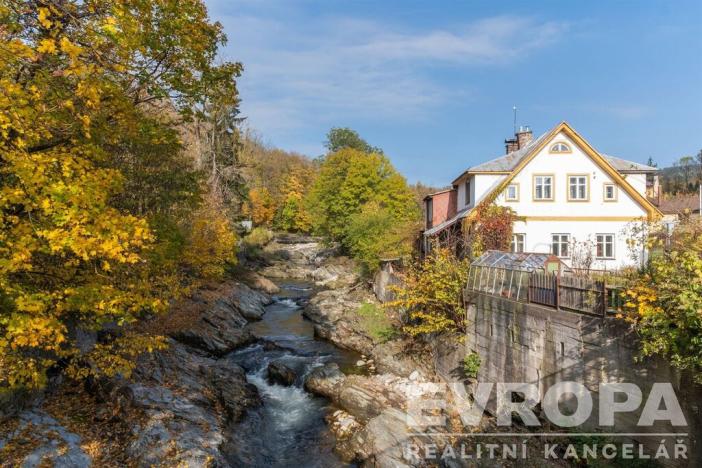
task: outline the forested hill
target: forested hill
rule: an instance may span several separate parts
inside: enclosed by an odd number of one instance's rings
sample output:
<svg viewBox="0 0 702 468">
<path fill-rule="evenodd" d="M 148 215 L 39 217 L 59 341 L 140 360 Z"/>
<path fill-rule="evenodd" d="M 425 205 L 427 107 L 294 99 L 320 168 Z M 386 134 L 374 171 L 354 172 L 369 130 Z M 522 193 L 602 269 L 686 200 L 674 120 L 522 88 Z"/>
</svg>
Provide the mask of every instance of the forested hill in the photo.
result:
<svg viewBox="0 0 702 468">
<path fill-rule="evenodd" d="M 678 164 L 670 167 L 660 169 L 659 174 L 661 184 L 665 193 L 675 194 L 678 193 L 689 193 L 698 190 L 699 185 L 702 181 L 702 164 Z"/>
</svg>

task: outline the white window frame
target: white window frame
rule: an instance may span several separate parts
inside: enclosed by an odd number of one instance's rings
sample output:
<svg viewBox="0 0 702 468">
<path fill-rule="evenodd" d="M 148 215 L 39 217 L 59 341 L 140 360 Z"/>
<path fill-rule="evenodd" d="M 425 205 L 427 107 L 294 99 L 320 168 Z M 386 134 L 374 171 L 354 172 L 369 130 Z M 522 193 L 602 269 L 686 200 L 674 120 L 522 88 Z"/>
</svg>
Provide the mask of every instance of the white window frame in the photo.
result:
<svg viewBox="0 0 702 468">
<path fill-rule="evenodd" d="M 526 233 L 512 233 L 512 239 L 510 245 L 510 251 L 513 253 L 522 253 L 525 251 L 526 239 Z M 518 248 L 521 243 L 521 250 Z M 522 240 L 518 240 L 519 237 Z"/>
<path fill-rule="evenodd" d="M 560 258 L 570 258 L 570 247 L 571 235 L 568 233 L 553 233 L 551 236 L 551 253 L 556 256 Z M 563 248 L 564 244 L 566 251 L 564 256 L 563 254 Z M 558 236 L 558 239 L 555 238 Z"/>
<path fill-rule="evenodd" d="M 603 200 L 606 202 L 612 202 L 617 201 L 618 196 L 616 184 L 612 183 L 604 183 L 603 186 Z M 607 190 L 610 186 L 612 189 L 612 196 L 611 198 L 607 196 Z"/>
<path fill-rule="evenodd" d="M 567 174 L 568 188 L 568 201 L 573 202 L 578 202 L 589 201 L 589 174 Z M 575 196 L 573 196 L 573 188 L 575 188 Z"/>
<path fill-rule="evenodd" d="M 465 196 L 464 195 L 465 202 L 465 206 L 467 206 L 471 204 L 471 183 L 470 178 L 464 182 L 464 186 Z"/>
<path fill-rule="evenodd" d="M 573 152 L 572 151 L 570 147 L 567 143 L 563 142 L 554 142 L 549 149 L 549 152 L 557 154 L 569 153 Z"/>
<path fill-rule="evenodd" d="M 519 184 L 517 183 L 510 183 L 505 190 L 505 201 L 515 202 L 519 201 L 520 195 Z M 514 197 L 510 197 L 510 188 L 514 188 Z"/>
<path fill-rule="evenodd" d="M 555 185 L 555 178 L 553 174 L 533 174 L 533 201 L 554 201 Z M 549 186 L 549 197 L 544 197 L 545 187 Z M 541 197 L 537 197 L 538 187 L 541 187 Z M 550 180 L 548 184 L 545 183 L 546 179 Z M 541 182 L 537 181 L 541 178 Z"/>
<path fill-rule="evenodd" d="M 596 250 L 595 255 L 597 259 L 610 260 L 615 259 L 615 240 L 616 238 L 614 233 L 599 233 L 595 235 L 596 242 L 595 245 Z M 598 255 L 600 243 L 601 243 L 600 238 L 602 238 L 603 249 L 602 251 L 603 255 Z M 607 254 L 607 245 L 609 244 L 611 248 L 611 254 L 609 257 Z M 611 238 L 609 242 L 605 239 L 610 236 Z"/>
</svg>

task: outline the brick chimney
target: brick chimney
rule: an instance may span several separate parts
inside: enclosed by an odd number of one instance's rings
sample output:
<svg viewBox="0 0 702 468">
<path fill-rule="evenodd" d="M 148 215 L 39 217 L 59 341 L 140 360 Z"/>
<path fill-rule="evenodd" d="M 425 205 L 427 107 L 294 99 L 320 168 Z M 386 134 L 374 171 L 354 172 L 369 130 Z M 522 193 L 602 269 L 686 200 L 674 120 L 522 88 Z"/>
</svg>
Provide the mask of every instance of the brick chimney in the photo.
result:
<svg viewBox="0 0 702 468">
<path fill-rule="evenodd" d="M 533 139 L 533 135 L 532 131 L 529 126 L 520 126 L 519 130 L 515 135 L 518 142 L 518 147 L 521 149 L 528 145 Z"/>
<path fill-rule="evenodd" d="M 505 154 L 508 154 L 519 149 L 519 143 L 517 139 L 516 138 L 513 138 L 509 139 L 505 139 Z"/>
</svg>

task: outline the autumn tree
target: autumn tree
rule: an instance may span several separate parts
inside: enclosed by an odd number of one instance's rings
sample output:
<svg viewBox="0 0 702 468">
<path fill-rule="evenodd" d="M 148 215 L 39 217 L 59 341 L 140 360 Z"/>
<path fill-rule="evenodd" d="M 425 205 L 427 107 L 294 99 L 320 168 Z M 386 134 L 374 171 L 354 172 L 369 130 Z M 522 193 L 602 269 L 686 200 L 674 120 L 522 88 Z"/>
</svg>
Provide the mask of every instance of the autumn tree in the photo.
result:
<svg viewBox="0 0 702 468">
<path fill-rule="evenodd" d="M 145 314 L 164 310 L 169 296 L 160 296 L 150 281 L 149 255 L 158 239 L 144 214 L 160 205 L 165 197 L 173 197 L 186 204 L 194 200 L 181 180 L 173 190 L 132 196 L 124 195 L 126 186 L 159 185 L 145 173 L 139 183 L 127 177 L 142 167 L 159 165 L 137 160 L 148 150 L 156 160 L 179 145 L 174 133 L 165 131 L 174 125 L 154 117 L 158 105 L 166 103 L 181 120 L 198 114 L 215 84 L 219 93 L 236 93 L 234 82 L 242 67 L 235 63 L 214 64 L 217 48 L 224 40 L 220 25 L 208 22 L 205 6 L 200 0 L 50 1 L 7 1 L 0 3 L 0 153 L 0 286 L 3 306 L 0 315 L 0 386 L 42 386 L 46 369 L 61 361 L 76 377 L 92 373 L 128 373 L 138 353 L 160 345 L 161 341 L 132 333 L 128 329 L 114 341 L 101 343 L 82 356 L 72 340 L 71 328 L 97 329 L 107 322 L 126 327 Z M 129 143 L 135 134 L 140 141 Z M 186 171 L 185 178 L 196 175 Z"/>
<path fill-rule="evenodd" d="M 516 214 L 508 207 L 503 207 L 490 202 L 489 200 L 485 200 L 478 205 L 475 209 L 474 214 L 465 220 L 464 230 L 466 237 L 466 244 L 469 248 L 468 256 L 472 258 L 478 257 L 484 252 L 488 250 L 494 250 L 509 251 L 512 235 L 514 222 L 517 218 Z"/>
<path fill-rule="evenodd" d="M 324 144 L 330 154 L 346 148 L 353 149 L 366 153 L 383 153 L 382 149 L 369 144 L 355 131 L 349 128 L 333 127 L 327 134 L 326 140 Z"/>
<path fill-rule="evenodd" d="M 395 245 L 401 238 L 404 243 L 410 242 L 410 235 L 400 235 L 405 225 L 411 225 L 420 218 L 419 208 L 405 180 L 392 166 L 386 156 L 376 153 L 366 153 L 356 149 L 346 148 L 325 157 L 321 165 L 319 174 L 306 200 L 310 210 L 316 231 L 332 240 L 340 242 L 348 251 L 359 254 L 365 266 L 374 269 L 383 253 L 378 250 L 380 246 L 394 246 L 386 252 L 388 256 L 407 249 Z M 379 243 L 373 249 L 369 247 L 375 242 Z M 373 256 L 368 255 L 374 250 Z M 381 228 L 386 232 L 379 232 Z"/>
<path fill-rule="evenodd" d="M 643 272 L 629 283 L 623 294 L 625 301 L 624 307 L 625 317 L 634 324 L 641 339 L 641 349 L 643 356 L 660 356 L 672 364 L 676 368 L 690 372 L 698 382 L 702 383 L 702 224 L 698 221 L 688 221 L 676 229 L 666 248 L 653 236 L 649 238 L 649 247 L 652 252 L 652 258 Z"/>
<path fill-rule="evenodd" d="M 276 210 L 275 202 L 266 188 L 254 188 L 249 191 L 249 199 L 246 205 L 245 213 L 250 216 L 253 223 L 257 226 L 270 226 L 274 218 Z"/>
<path fill-rule="evenodd" d="M 393 259 L 407 257 L 412 253 L 413 243 L 420 228 L 419 224 L 416 220 L 399 218 L 393 211 L 377 202 L 372 201 L 365 204 L 359 212 L 350 217 L 344 238 L 344 243 L 353 257 L 359 262 L 364 273 L 371 273 L 378 269 L 383 258 Z"/>
<path fill-rule="evenodd" d="M 403 282 L 398 286 L 392 287 L 397 299 L 388 303 L 386 307 L 398 309 L 406 314 L 403 331 L 411 336 L 429 336 L 439 333 L 465 330 L 465 312 L 462 297 L 462 293 L 467 281 L 470 265 L 468 259 L 459 259 L 448 249 L 437 247 L 422 261 L 412 262 L 401 274 Z"/>
<path fill-rule="evenodd" d="M 276 226 L 281 229 L 288 231 L 301 232 L 308 232 L 311 227 L 311 220 L 303 201 L 305 190 L 295 173 L 291 174 L 286 182 L 284 192 L 285 194 L 277 214 Z"/>
<path fill-rule="evenodd" d="M 244 129 L 240 138 L 238 154 L 242 174 L 248 186 L 252 189 L 265 189 L 277 204 L 283 201 L 287 180 L 290 174 L 295 174 L 302 186 L 306 189 L 311 186 L 316 176 L 317 168 L 317 163 L 309 158 L 301 154 L 283 150 L 264 144 L 260 136 L 250 130 Z"/>
<path fill-rule="evenodd" d="M 311 209 L 316 229 L 322 234 L 333 240 L 342 241 L 351 216 L 358 214 L 366 203 L 373 201 L 379 203 L 395 214 L 398 219 L 411 219 L 418 214 L 418 208 L 412 193 L 408 188 L 405 180 L 392 166 L 389 160 L 383 155 L 375 153 L 365 153 L 354 149 L 346 148 L 327 156 L 321 166 L 319 174 L 310 191 L 308 202 Z"/>
</svg>

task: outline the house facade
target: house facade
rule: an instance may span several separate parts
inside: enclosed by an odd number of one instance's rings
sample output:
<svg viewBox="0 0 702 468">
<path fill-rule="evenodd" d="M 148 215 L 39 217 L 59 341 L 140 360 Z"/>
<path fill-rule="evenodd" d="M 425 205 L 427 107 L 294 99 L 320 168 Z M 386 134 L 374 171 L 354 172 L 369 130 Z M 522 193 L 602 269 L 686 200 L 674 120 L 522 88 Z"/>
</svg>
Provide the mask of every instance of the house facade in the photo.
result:
<svg viewBox="0 0 702 468">
<path fill-rule="evenodd" d="M 505 141 L 506 154 L 466 170 L 452 182 L 452 190 L 455 194 L 455 211 L 447 210 L 446 216 L 437 218 L 434 208 L 431 225 L 427 223 L 423 236 L 425 248 L 461 230 L 464 219 L 474 216 L 477 204 L 493 201 L 498 205 L 510 207 L 519 217 L 513 227 L 512 251 L 519 252 L 552 253 L 573 267 L 612 270 L 640 262 L 644 256 L 640 246 L 631 246 L 632 228 L 643 221 L 660 219 L 661 213 L 651 200 L 656 198 L 658 188 L 656 168 L 598 152 L 567 123 L 562 122 L 536 139 L 529 128 L 521 127 L 514 137 Z M 434 203 L 430 195 L 425 201 L 425 208 Z"/>
</svg>

